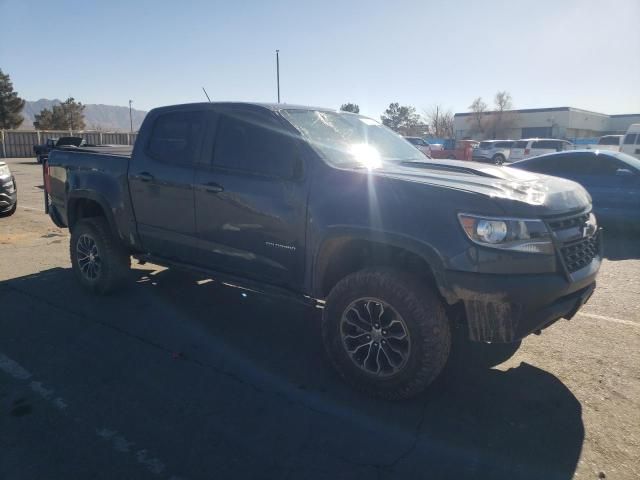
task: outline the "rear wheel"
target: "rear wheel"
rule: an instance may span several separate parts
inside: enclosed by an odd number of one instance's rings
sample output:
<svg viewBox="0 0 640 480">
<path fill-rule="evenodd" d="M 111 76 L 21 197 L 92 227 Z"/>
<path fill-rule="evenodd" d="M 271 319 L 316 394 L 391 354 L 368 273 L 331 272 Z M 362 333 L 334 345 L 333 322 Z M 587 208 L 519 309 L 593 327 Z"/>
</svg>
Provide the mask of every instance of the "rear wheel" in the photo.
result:
<svg viewBox="0 0 640 480">
<path fill-rule="evenodd" d="M 93 217 L 81 220 L 74 226 L 71 237 L 70 248 L 70 256 L 73 270 L 83 287 L 95 293 L 104 294 L 110 293 L 120 287 L 125 279 L 130 266 L 130 258 L 127 252 L 121 247 L 113 236 L 106 220 L 102 217 Z"/>
<path fill-rule="evenodd" d="M 421 392 L 439 375 L 447 361 L 451 340 L 448 320 L 440 300 L 426 284 L 416 277 L 392 270 L 368 269 L 347 276 L 334 287 L 327 299 L 327 305 L 323 313 L 323 339 L 328 356 L 340 375 L 351 385 L 372 395 L 389 399 L 402 399 L 411 397 Z"/>
<path fill-rule="evenodd" d="M 495 154 L 492 159 L 494 164 L 499 165 L 503 165 L 506 159 L 505 159 L 504 155 L 500 154 Z"/>
</svg>

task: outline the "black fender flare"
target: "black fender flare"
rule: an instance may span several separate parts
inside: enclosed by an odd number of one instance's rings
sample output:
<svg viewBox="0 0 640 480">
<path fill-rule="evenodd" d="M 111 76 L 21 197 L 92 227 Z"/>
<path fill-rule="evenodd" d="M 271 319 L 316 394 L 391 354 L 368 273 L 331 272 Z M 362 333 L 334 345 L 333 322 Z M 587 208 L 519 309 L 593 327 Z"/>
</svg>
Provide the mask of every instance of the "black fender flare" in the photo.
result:
<svg viewBox="0 0 640 480">
<path fill-rule="evenodd" d="M 323 294 L 322 289 L 323 280 L 331 260 L 332 254 L 346 243 L 354 240 L 368 242 L 382 246 L 389 246 L 401 249 L 418 256 L 424 260 L 429 266 L 439 292 L 450 303 L 454 303 L 457 298 L 453 291 L 448 285 L 445 273 L 445 262 L 436 249 L 428 243 L 410 236 L 389 232 L 377 232 L 365 227 L 356 227 L 343 226 L 339 227 L 332 227 L 328 233 L 321 239 L 313 250 L 310 268 L 311 291 L 316 298 L 322 298 Z"/>
</svg>

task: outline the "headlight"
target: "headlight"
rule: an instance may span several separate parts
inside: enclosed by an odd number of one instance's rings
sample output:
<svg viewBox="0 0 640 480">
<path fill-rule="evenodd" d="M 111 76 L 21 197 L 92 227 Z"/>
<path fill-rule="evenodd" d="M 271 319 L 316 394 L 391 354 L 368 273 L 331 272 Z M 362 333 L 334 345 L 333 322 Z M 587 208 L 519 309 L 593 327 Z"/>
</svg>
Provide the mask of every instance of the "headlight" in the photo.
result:
<svg viewBox="0 0 640 480">
<path fill-rule="evenodd" d="M 0 177 L 6 177 L 10 176 L 10 171 L 8 165 L 4 164 L 5 165 L 0 165 Z"/>
<path fill-rule="evenodd" d="M 554 254 L 553 244 L 547 227 L 541 220 L 529 219 L 483 217 L 475 215 L 460 213 L 458 217 L 463 230 L 472 241 L 480 245 L 493 248 L 531 253 Z"/>
</svg>

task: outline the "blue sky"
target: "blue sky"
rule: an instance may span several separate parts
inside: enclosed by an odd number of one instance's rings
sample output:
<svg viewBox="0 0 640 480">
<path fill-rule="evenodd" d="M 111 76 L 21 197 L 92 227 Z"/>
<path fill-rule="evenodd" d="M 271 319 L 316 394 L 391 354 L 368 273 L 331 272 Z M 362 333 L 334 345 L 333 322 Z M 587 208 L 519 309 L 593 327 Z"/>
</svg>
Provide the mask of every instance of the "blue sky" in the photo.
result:
<svg viewBox="0 0 640 480">
<path fill-rule="evenodd" d="M 455 111 L 465 111 L 474 98 L 481 95 L 489 104 L 497 90 L 510 91 L 516 108 L 571 106 L 608 113 L 640 113 L 640 0 L 432 1 L 267 0 L 263 1 L 60 1 L 0 0 L 0 68 L 10 75 L 19 94 L 27 99 L 75 97 L 84 103 L 126 105 L 131 97 L 136 108 L 147 110 L 155 106 L 203 100 L 202 85 L 215 100 L 276 101 L 275 48 L 281 51 L 281 89 L 283 102 L 336 107 L 348 101 L 360 104 L 361 112 L 377 118 L 391 101 L 413 105 L 420 111 L 438 103 Z"/>
</svg>

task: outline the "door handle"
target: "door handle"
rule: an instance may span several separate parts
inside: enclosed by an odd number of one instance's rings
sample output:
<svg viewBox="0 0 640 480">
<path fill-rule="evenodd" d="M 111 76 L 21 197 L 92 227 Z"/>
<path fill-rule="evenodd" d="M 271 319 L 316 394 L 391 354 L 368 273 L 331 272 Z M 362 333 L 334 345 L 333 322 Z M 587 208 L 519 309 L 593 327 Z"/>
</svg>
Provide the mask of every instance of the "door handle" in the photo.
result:
<svg viewBox="0 0 640 480">
<path fill-rule="evenodd" d="M 213 182 L 210 182 L 203 185 L 204 189 L 206 192 L 216 194 L 224 191 L 224 187 L 217 183 Z"/>
<path fill-rule="evenodd" d="M 143 182 L 149 182 L 154 180 L 154 176 L 147 172 L 142 172 L 137 175 L 137 177 L 138 179 Z"/>
</svg>

